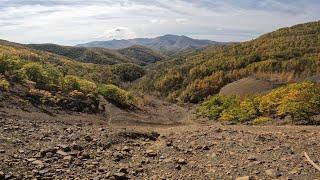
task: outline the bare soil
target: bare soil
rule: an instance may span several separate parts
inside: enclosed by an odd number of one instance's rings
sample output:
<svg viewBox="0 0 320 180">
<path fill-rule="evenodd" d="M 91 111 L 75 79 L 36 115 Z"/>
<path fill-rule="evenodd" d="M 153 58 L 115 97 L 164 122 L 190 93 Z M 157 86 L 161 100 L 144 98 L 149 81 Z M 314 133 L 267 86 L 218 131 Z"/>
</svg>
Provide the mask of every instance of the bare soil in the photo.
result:
<svg viewBox="0 0 320 180">
<path fill-rule="evenodd" d="M 306 159 L 303 155 L 305 151 L 316 164 L 320 164 L 320 127 L 312 126 L 276 126 L 272 125 L 264 126 L 226 125 L 199 118 L 195 115 L 193 108 L 185 108 L 158 100 L 152 105 L 138 112 L 123 111 L 109 104 L 107 115 L 91 115 L 79 113 L 61 112 L 49 115 L 45 113 L 4 107 L 0 108 L 0 179 L 235 179 L 240 177 L 244 179 L 320 179 L 320 173 Z"/>
</svg>

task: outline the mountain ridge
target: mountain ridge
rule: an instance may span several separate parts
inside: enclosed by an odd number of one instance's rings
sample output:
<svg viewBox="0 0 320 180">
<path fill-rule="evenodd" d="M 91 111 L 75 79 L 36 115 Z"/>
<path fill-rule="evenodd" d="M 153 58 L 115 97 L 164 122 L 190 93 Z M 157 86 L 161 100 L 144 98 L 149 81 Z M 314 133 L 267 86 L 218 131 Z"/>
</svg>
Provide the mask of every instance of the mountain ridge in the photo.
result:
<svg viewBox="0 0 320 180">
<path fill-rule="evenodd" d="M 115 40 L 115 39 L 107 41 L 94 41 L 82 44 L 79 44 L 75 46 L 78 47 L 102 47 L 110 49 L 121 49 L 130 47 L 136 45 L 140 45 L 148 47 L 156 51 L 163 52 L 161 53 L 168 54 L 175 52 L 185 50 L 189 48 L 202 48 L 209 45 L 213 45 L 230 44 L 226 42 L 219 42 L 215 41 L 207 40 L 194 39 L 186 36 L 182 36 L 167 34 L 167 35 L 155 37 L 156 38 L 141 38 L 127 39 Z"/>
</svg>

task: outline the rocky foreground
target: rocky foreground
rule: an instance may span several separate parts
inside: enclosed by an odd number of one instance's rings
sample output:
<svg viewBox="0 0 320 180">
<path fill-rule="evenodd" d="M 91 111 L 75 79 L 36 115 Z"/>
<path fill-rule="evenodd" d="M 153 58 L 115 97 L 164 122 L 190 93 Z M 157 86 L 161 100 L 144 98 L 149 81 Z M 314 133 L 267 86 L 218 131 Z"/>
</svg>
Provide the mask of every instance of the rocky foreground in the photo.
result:
<svg viewBox="0 0 320 180">
<path fill-rule="evenodd" d="M 302 153 L 307 152 L 315 163 L 320 164 L 320 127 L 290 126 L 267 126 L 263 127 L 255 126 L 241 126 L 233 125 L 225 126 L 217 123 L 209 124 L 192 123 L 173 126 L 128 126 L 124 127 L 110 124 L 101 117 L 92 115 L 72 115 L 68 114 L 52 116 L 41 113 L 31 113 L 1 109 L 0 114 L 0 179 L 236 179 L 240 180 L 257 179 L 320 179 L 320 173 L 306 159 Z"/>
</svg>

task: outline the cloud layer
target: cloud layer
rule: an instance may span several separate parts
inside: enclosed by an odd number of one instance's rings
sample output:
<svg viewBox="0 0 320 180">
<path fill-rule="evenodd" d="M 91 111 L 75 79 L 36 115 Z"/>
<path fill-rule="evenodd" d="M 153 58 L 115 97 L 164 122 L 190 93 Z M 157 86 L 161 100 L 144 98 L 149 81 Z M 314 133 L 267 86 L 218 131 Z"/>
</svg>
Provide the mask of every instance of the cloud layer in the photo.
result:
<svg viewBox="0 0 320 180">
<path fill-rule="evenodd" d="M 140 37 L 152 37 L 165 34 L 177 34 L 190 36 L 196 38 L 210 39 L 218 41 L 243 41 L 252 39 L 262 34 L 276 29 L 282 27 L 310 21 L 315 21 L 320 19 L 320 4 L 318 0 L 240 0 L 131 0 L 45 0 L 0 0 L 0 39 L 5 39 L 25 43 L 40 43 L 49 42 L 70 45 L 95 40 L 118 39 Z"/>
</svg>

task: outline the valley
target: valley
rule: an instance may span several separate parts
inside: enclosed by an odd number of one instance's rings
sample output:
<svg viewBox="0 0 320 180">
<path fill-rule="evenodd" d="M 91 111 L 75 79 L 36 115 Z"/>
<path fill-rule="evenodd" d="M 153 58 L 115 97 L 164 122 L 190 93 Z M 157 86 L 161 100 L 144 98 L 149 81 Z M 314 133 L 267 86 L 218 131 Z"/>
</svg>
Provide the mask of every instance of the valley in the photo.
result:
<svg viewBox="0 0 320 180">
<path fill-rule="evenodd" d="M 222 43 L 206 40 L 196 40 L 183 36 L 168 35 L 152 39 L 136 39 L 89 43 L 76 46 L 65 46 L 53 44 L 24 44 L 1 40 L 0 47 L 0 179 L 233 179 L 242 180 L 265 179 L 316 179 L 320 177 L 318 169 L 307 160 L 305 153 L 309 155 L 316 165 L 320 163 L 319 125 L 320 121 L 320 21 L 280 29 L 269 33 L 250 41 L 238 43 Z"/>
</svg>

